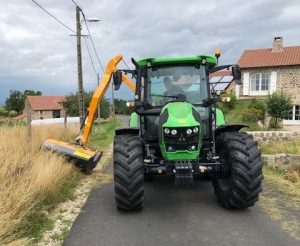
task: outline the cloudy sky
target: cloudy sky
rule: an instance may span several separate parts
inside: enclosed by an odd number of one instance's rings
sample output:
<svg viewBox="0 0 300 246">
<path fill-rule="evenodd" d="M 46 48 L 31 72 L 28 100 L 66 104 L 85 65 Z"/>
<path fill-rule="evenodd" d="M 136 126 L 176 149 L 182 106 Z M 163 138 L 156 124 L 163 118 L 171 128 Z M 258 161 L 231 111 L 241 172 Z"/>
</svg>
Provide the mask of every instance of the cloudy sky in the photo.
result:
<svg viewBox="0 0 300 246">
<path fill-rule="evenodd" d="M 130 60 L 132 56 L 136 59 L 150 57 L 185 56 L 199 54 L 212 54 L 216 48 L 221 49 L 222 53 L 219 64 L 236 63 L 244 49 L 271 48 L 274 37 L 283 37 L 283 46 L 295 46 L 300 45 L 300 0 L 253 0 L 249 1 L 231 0 L 224 1 L 214 0 L 207 1 L 195 0 L 157 0 L 145 1 L 125 0 L 121 1 L 77 0 L 75 1 L 82 9 L 86 18 L 97 17 L 102 21 L 94 23 L 88 23 L 88 26 L 96 52 L 95 52 L 90 38 L 82 38 L 83 78 L 83 83 L 85 91 L 93 91 L 97 84 L 97 73 L 103 78 L 101 64 L 105 68 L 108 61 L 117 55 L 122 54 L 126 62 L 132 67 Z M 31 0 L 1 0 L 0 25 L 0 105 L 4 105 L 5 99 L 9 97 L 11 90 L 30 90 L 41 91 L 43 95 L 65 95 L 76 92 L 78 88 L 76 37 L 72 36 L 76 30 L 76 6 L 72 0 L 34 0 L 44 9 L 65 25 L 63 25 L 48 14 Z M 131 98 L 131 93 L 123 84 L 120 90 L 115 93 L 116 97 L 127 99 Z M 88 34 L 87 29 L 83 21 L 82 26 L 82 34 Z M 125 63 L 121 62 L 118 68 L 126 68 Z M 106 98 L 111 98 L 111 91 L 106 92 Z"/>
</svg>

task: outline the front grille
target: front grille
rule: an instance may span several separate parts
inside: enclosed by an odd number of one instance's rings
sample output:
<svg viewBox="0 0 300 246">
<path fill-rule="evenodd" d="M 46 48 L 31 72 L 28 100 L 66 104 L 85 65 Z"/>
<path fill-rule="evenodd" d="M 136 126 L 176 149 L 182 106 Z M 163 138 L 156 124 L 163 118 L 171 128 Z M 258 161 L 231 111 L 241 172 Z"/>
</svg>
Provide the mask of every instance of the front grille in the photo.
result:
<svg viewBox="0 0 300 246">
<path fill-rule="evenodd" d="M 195 150 L 198 150 L 199 134 L 199 132 L 195 133 L 193 131 L 193 133 L 189 135 L 186 133 L 187 129 L 192 129 L 195 127 L 182 127 L 178 128 L 169 128 L 171 132 L 167 135 L 163 129 L 164 135 L 164 141 L 167 149 L 168 151 L 168 147 L 172 147 L 172 151 L 181 150 L 190 150 L 191 152 L 191 146 L 195 146 Z M 171 131 L 172 130 L 176 130 L 177 134 L 172 136 Z"/>
</svg>

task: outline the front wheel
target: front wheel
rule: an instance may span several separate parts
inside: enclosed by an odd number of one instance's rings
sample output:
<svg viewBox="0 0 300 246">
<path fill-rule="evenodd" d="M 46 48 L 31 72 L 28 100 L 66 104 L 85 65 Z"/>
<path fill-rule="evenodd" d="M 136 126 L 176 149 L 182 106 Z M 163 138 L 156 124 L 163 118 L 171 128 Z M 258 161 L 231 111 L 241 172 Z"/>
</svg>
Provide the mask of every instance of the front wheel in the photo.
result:
<svg viewBox="0 0 300 246">
<path fill-rule="evenodd" d="M 135 135 L 127 134 L 122 135 L 116 135 L 114 141 L 114 176 L 115 198 L 115 202 L 118 210 L 132 211 L 133 210 L 139 210 L 143 208 L 144 198 L 144 177 L 143 154 L 142 143 L 139 137 Z"/>
<path fill-rule="evenodd" d="M 262 168 L 261 153 L 257 146 L 257 142 L 253 141 L 253 136 L 243 132 L 239 132 L 237 133 L 221 133 L 217 141 L 216 145 L 219 158 L 223 172 L 221 176 L 215 175 L 213 179 L 213 184 L 215 193 L 220 203 L 227 208 L 233 207 L 236 208 L 246 208 L 254 205 L 259 199 L 259 194 L 262 190 L 261 184 L 263 179 Z"/>
</svg>

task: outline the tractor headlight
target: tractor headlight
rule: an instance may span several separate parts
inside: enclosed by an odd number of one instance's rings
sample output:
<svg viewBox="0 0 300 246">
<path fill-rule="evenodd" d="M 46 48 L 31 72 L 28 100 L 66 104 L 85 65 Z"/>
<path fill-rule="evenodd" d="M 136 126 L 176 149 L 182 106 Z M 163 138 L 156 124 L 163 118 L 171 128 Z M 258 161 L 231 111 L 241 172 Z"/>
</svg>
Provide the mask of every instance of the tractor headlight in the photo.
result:
<svg viewBox="0 0 300 246">
<path fill-rule="evenodd" d="M 168 146 L 167 149 L 168 153 L 169 152 L 175 151 L 175 148 L 172 146 Z"/>
<path fill-rule="evenodd" d="M 196 151 L 196 147 L 197 146 L 193 145 L 188 148 L 192 151 Z"/>
<path fill-rule="evenodd" d="M 172 135 L 176 135 L 177 134 L 177 130 L 175 129 L 174 128 L 171 132 Z"/>
<path fill-rule="evenodd" d="M 164 131 L 165 134 L 169 134 L 170 133 L 170 129 L 169 128 L 165 128 Z"/>
<path fill-rule="evenodd" d="M 191 133 L 193 132 L 192 129 L 187 129 L 186 131 L 187 135 L 193 134 Z"/>
<path fill-rule="evenodd" d="M 198 127 L 194 127 L 193 130 L 194 133 L 198 133 L 199 130 Z"/>
</svg>

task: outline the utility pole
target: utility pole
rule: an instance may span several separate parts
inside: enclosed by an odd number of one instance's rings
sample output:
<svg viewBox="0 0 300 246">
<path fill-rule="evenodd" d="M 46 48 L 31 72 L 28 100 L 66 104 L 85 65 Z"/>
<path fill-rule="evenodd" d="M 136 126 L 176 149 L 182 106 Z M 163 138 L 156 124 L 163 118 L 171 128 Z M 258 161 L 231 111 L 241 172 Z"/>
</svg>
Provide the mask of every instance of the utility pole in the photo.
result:
<svg viewBox="0 0 300 246">
<path fill-rule="evenodd" d="M 100 129 L 100 107 L 101 99 L 98 104 L 98 126 Z M 99 86 L 99 73 L 97 73 L 97 86 Z"/>
<path fill-rule="evenodd" d="M 81 31 L 80 14 L 80 10 L 81 10 L 79 6 L 76 6 L 76 16 L 77 36 L 77 54 L 78 74 L 78 87 L 79 107 L 79 111 L 80 127 L 82 126 L 84 118 L 84 109 L 83 90 L 83 85 L 82 66 L 81 46 Z"/>
</svg>

